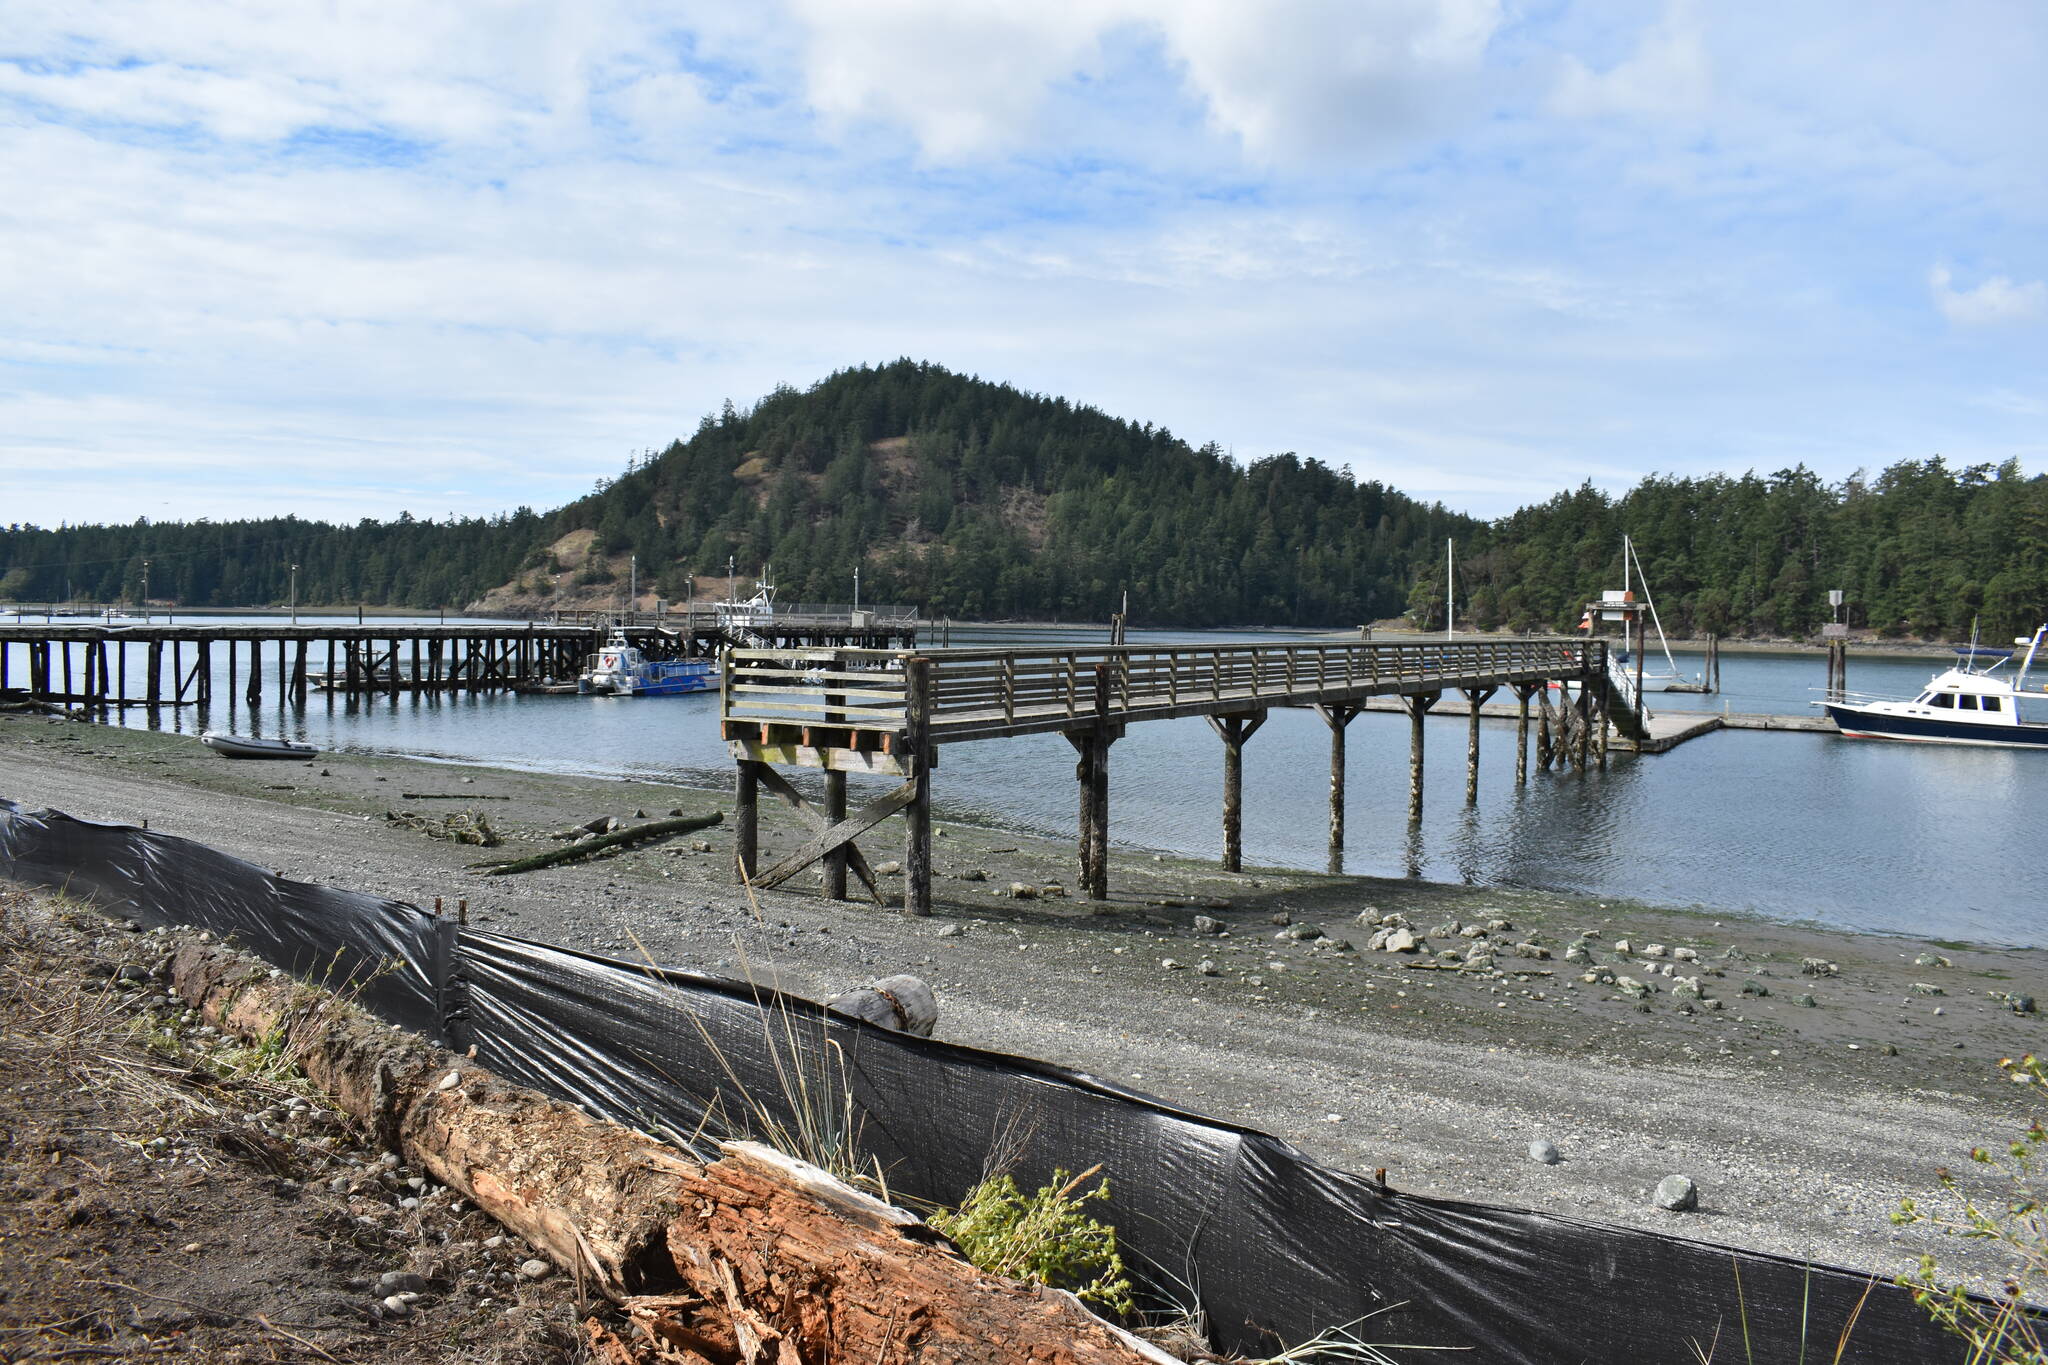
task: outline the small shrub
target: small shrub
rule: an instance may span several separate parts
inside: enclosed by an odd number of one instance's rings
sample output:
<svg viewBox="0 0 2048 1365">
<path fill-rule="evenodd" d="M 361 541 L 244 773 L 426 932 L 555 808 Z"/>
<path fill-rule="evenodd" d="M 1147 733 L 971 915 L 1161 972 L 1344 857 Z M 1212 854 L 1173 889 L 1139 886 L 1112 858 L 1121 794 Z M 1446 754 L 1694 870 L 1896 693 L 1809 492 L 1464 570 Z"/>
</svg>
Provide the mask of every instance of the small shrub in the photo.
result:
<svg viewBox="0 0 2048 1365">
<path fill-rule="evenodd" d="M 1122 1315 L 1133 1311 L 1131 1282 L 1117 1248 L 1114 1228 L 1087 1215 L 1086 1202 L 1107 1199 L 1110 1190 L 1106 1177 L 1092 1190 L 1075 1193 L 1102 1169 L 1098 1165 L 1072 1178 L 1064 1169 L 1054 1171 L 1051 1183 L 1026 1197 L 1010 1174 L 994 1176 L 973 1187 L 956 1212 L 935 1214 L 930 1222 L 949 1236 L 976 1266 L 991 1273 L 1073 1291 L 1081 1299 Z"/>
<path fill-rule="evenodd" d="M 1967 1365 L 2048 1365 L 2038 1325 L 2024 1305 L 2039 1299 L 2048 1285 L 2048 1193 L 2044 1191 L 2040 1165 L 2048 1132 L 2038 1117 L 1999 1154 L 1980 1146 L 1970 1153 L 1972 1161 L 1987 1168 L 2001 1187 L 1999 1198 L 1981 1203 L 1963 1194 L 1958 1178 L 1944 1167 L 1936 1172 L 1937 1181 L 1954 1204 L 1947 1212 L 1928 1212 L 1912 1199 L 1903 1200 L 1891 1220 L 1900 1225 L 1924 1224 L 1948 1236 L 1998 1243 L 2012 1256 L 2013 1268 L 2003 1283 L 2003 1300 L 1978 1300 L 1960 1283 L 1943 1283 L 1935 1256 L 1924 1255 L 1917 1271 L 1898 1280 L 1935 1322 L 1970 1344 Z M 2008 1058 L 1999 1063 L 2012 1082 L 2042 1091 L 2048 1088 L 2048 1070 L 2031 1054 L 2016 1061 Z"/>
</svg>

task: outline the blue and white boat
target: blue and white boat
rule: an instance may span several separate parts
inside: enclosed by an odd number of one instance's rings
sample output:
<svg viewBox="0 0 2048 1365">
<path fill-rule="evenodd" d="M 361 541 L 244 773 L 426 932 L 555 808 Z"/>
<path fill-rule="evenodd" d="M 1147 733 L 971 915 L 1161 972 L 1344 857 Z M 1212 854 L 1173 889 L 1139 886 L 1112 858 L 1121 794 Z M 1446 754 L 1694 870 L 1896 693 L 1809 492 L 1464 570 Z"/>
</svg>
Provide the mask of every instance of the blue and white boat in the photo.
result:
<svg viewBox="0 0 2048 1365">
<path fill-rule="evenodd" d="M 612 630 L 599 654 L 591 656 L 578 680 L 579 693 L 622 696 L 658 696 L 710 691 L 718 685 L 717 662 L 710 659 L 648 660 L 643 651 L 629 641 L 622 629 Z"/>
<path fill-rule="evenodd" d="M 1959 664 L 1936 675 L 1918 695 L 1909 699 L 1843 698 L 1822 703 L 1843 736 L 1948 744 L 2048 750 L 2048 686 L 2030 683 L 2030 672 L 2048 636 L 2046 624 L 2030 638 L 2014 641 L 2027 650 L 2015 678 L 1996 677 L 1996 671 L 2013 657 L 2014 650 L 1971 647 L 1958 649 Z"/>
</svg>

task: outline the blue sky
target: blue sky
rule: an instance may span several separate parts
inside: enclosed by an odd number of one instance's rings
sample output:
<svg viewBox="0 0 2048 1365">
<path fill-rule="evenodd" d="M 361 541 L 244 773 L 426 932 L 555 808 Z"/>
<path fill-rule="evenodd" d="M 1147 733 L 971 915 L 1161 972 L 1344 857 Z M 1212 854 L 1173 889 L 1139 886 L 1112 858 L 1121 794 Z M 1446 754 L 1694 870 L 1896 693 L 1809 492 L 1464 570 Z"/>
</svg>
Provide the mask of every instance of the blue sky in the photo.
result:
<svg viewBox="0 0 2048 1365">
<path fill-rule="evenodd" d="M 445 517 L 559 503 L 693 427 L 705 411 L 904 354 L 1084 402 L 1252 457 L 1292 449 L 1488 517 L 1588 479 L 1618 489 L 1645 475 L 1812 466 L 1831 479 L 1910 457 L 2048 464 L 2048 9 L 2032 0 L 1782 5 L 1471 0 L 1005 0 L 790 0 L 753 5 L 68 3 L 8 0 L 0 20 L 0 522 L 299 515 Z"/>
</svg>

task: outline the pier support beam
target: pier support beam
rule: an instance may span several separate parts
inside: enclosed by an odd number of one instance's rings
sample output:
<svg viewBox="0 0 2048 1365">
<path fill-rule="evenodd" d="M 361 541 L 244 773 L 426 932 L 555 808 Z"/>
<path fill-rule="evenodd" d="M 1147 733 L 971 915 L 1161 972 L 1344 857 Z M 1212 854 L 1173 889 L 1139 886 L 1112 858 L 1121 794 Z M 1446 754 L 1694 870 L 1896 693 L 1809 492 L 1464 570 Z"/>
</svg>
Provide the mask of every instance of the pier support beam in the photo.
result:
<svg viewBox="0 0 2048 1365">
<path fill-rule="evenodd" d="M 1411 718 L 1410 788 L 1409 817 L 1411 824 L 1420 822 L 1423 812 L 1424 784 L 1424 718 L 1429 709 L 1440 699 L 1441 692 L 1432 692 L 1402 695 L 1401 701 Z"/>
<path fill-rule="evenodd" d="M 1826 696 L 1829 701 L 1842 702 L 1846 691 L 1847 641 L 1842 639 L 1829 639 L 1827 643 L 1827 669 Z"/>
<path fill-rule="evenodd" d="M 1532 696 L 1542 685 L 1522 683 L 1513 686 L 1518 705 L 1517 730 L 1516 782 L 1518 786 L 1526 786 L 1528 773 L 1530 726 L 1530 702 Z"/>
<path fill-rule="evenodd" d="M 759 839 L 758 805 L 759 777 L 763 765 L 743 758 L 736 765 L 734 808 L 735 876 L 743 884 L 751 884 L 758 869 Z"/>
<path fill-rule="evenodd" d="M 1242 750 L 1244 742 L 1264 723 L 1268 712 L 1261 709 L 1243 713 L 1209 717 L 1209 722 L 1224 742 L 1223 841 L 1222 867 L 1226 871 L 1234 873 L 1242 871 Z"/>
<path fill-rule="evenodd" d="M 1480 749 L 1480 719 L 1482 705 L 1496 693 L 1496 687 L 1461 688 L 1469 705 L 1467 764 L 1465 801 L 1468 806 L 1477 805 Z"/>
<path fill-rule="evenodd" d="M 923 918 L 931 914 L 931 842 L 930 769 L 933 750 L 930 740 L 931 660 L 913 657 L 904 661 L 906 695 L 904 740 L 906 748 L 903 758 L 912 795 L 904 810 L 906 824 L 904 914 Z"/>
<path fill-rule="evenodd" d="M 833 901 L 847 900 L 847 882 L 848 860 L 847 846 L 842 845 L 827 853 L 824 858 L 823 893 Z M 835 769 L 828 769 L 825 774 L 824 815 L 828 825 L 835 825 L 844 820 L 846 813 L 846 775 Z"/>
<path fill-rule="evenodd" d="M 1108 665 L 1098 664 L 1094 669 L 1091 685 L 1093 722 L 1087 730 L 1063 732 L 1080 757 L 1075 771 L 1079 790 L 1078 847 L 1081 891 L 1087 899 L 1099 901 L 1108 899 L 1109 747 L 1123 732 L 1109 722 L 1110 679 Z"/>
<path fill-rule="evenodd" d="M 262 653 L 260 641 L 252 639 L 250 643 L 250 657 L 249 678 L 245 695 L 245 699 L 249 707 L 253 709 L 260 704 L 262 688 Z"/>
<path fill-rule="evenodd" d="M 1316 704 L 1314 709 L 1331 731 L 1329 849 L 1329 870 L 1333 875 L 1341 873 L 1345 838 L 1346 771 L 1346 738 L 1348 725 L 1361 710 L 1357 705 L 1334 704 Z"/>
</svg>

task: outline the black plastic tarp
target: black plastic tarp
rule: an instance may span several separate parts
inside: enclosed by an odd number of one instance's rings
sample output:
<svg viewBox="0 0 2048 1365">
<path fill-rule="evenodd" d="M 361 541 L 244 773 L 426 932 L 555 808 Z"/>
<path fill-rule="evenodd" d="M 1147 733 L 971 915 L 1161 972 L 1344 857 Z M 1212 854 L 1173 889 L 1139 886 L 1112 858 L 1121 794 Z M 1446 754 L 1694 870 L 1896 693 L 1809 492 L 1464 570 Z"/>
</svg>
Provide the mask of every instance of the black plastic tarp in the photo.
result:
<svg viewBox="0 0 2048 1365">
<path fill-rule="evenodd" d="M 1832 1357 L 1835 1335 L 1863 1303 L 1845 1362 L 1898 1365 L 1957 1359 L 1956 1340 L 1937 1331 L 1901 1290 L 1853 1272 L 1536 1212 L 1408 1195 L 1317 1163 L 1274 1136 L 1206 1118 L 1069 1069 L 885 1031 L 826 1012 L 818 1004 L 714 976 L 640 967 L 501 935 L 449 929 L 411 905 L 290 881 L 187 840 L 0 804 L 0 875 L 89 896 L 146 922 L 202 926 L 310 979 L 367 979 L 362 1004 L 411 1030 L 471 1040 L 490 1069 L 607 1117 L 686 1142 L 801 1123 L 790 1097 L 812 1094 L 813 1128 L 834 1129 L 850 1093 L 858 1149 L 903 1196 L 951 1204 L 999 1158 L 1027 1187 L 1099 1163 L 1112 1181 L 1104 1216 L 1157 1299 L 1201 1303 L 1219 1347 L 1261 1353 L 1349 1322 L 1364 1341 L 1473 1349 L 1469 1359 L 1520 1365 L 1619 1365 L 1684 1360 L 1720 1332 L 1722 1359 L 1735 1359 L 1745 1333 L 1758 1361 Z"/>
</svg>

